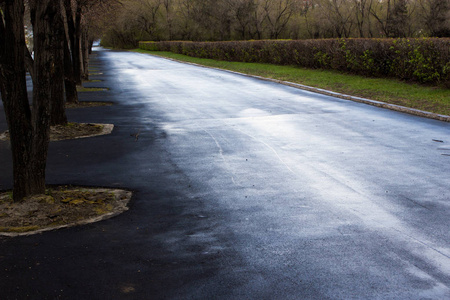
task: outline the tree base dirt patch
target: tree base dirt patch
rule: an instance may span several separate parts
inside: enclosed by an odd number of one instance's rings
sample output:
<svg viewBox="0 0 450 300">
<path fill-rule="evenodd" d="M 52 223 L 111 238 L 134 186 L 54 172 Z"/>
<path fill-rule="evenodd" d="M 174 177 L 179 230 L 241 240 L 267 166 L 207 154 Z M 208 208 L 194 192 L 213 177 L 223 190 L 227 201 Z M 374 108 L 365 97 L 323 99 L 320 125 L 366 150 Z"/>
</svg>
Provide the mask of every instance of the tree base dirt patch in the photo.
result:
<svg viewBox="0 0 450 300">
<path fill-rule="evenodd" d="M 50 139 L 52 141 L 56 141 L 70 139 L 74 139 L 104 135 L 109 134 L 112 132 L 114 125 L 110 124 L 83 123 L 69 123 L 66 125 L 62 125 L 52 126 L 51 130 Z"/>
<path fill-rule="evenodd" d="M 46 194 L 29 197 L 19 204 L 12 201 L 12 192 L 5 192 L 0 194 L 0 235 L 9 236 L 29 235 L 52 230 L 86 224 L 95 222 L 110 218 L 128 210 L 128 204 L 133 194 L 129 191 L 117 189 L 95 188 L 71 188 L 64 186 L 46 190 Z"/>
<path fill-rule="evenodd" d="M 100 92 L 109 90 L 108 88 L 98 87 L 77 87 L 77 92 Z"/>
<path fill-rule="evenodd" d="M 78 108 L 92 107 L 107 106 L 112 106 L 113 104 L 112 102 L 108 102 L 92 101 L 80 101 L 76 103 L 65 102 L 65 107 L 69 109 Z"/>
<path fill-rule="evenodd" d="M 107 124 L 85 123 L 74 123 L 70 122 L 69 124 L 63 125 L 52 126 L 50 130 L 50 141 L 57 141 L 69 139 L 74 139 L 90 137 L 103 135 L 110 134 L 114 128 L 114 124 Z M 10 132 L 6 131 L 0 135 L 0 141 L 9 140 L 9 133 Z"/>
</svg>

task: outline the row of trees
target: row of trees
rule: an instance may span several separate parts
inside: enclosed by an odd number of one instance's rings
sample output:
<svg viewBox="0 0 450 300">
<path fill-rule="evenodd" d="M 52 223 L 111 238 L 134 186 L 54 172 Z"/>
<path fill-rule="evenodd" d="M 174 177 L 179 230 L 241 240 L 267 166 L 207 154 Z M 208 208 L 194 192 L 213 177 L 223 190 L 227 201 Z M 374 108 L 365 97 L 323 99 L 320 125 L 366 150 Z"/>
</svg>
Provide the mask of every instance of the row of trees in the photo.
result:
<svg viewBox="0 0 450 300">
<path fill-rule="evenodd" d="M 10 135 L 13 164 L 14 191 L 13 196 L 15 201 L 21 201 L 24 197 L 45 192 L 45 172 L 51 125 L 68 123 L 65 113 L 65 99 L 69 102 L 79 102 L 76 88 L 87 76 L 88 51 L 95 37 L 95 27 L 90 22 L 95 19 L 95 14 L 100 14 L 107 4 L 107 0 L 0 0 L 0 90 Z M 26 84 L 26 70 L 31 75 L 33 83 L 33 100 L 30 108 Z M 27 21 L 32 28 L 32 53 L 26 44 L 25 26 Z"/>
<path fill-rule="evenodd" d="M 137 40 L 236 40 L 261 39 L 291 39 L 361 37 L 411 37 L 432 36 L 437 37 L 450 36 L 450 0 L 122 0 L 123 4 L 110 22 L 110 30 L 104 38 L 104 43 L 120 47 L 134 46 Z"/>
</svg>

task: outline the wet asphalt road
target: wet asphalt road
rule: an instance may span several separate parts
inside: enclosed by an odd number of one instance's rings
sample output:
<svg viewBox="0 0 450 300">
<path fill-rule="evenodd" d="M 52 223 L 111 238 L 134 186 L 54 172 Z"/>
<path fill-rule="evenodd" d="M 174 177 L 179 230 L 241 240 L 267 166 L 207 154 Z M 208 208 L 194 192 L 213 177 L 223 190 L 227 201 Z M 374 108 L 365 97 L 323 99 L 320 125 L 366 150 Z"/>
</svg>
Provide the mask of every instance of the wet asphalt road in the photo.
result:
<svg viewBox="0 0 450 300">
<path fill-rule="evenodd" d="M 82 100 L 114 101 L 114 106 L 68 110 L 70 121 L 114 123 L 116 127 L 110 136 L 51 143 L 48 162 L 47 183 L 119 187 L 135 191 L 130 211 L 112 219 L 86 226 L 56 231 L 28 237 L 0 238 L 0 299 L 450 299 L 450 293 L 450 124 L 390 111 L 225 72 L 182 64 L 141 54 L 122 52 L 100 51 L 93 54 L 91 64 L 92 79 L 102 79 L 84 86 L 109 87 L 110 91 L 79 94 Z M 0 141 L 0 189 L 11 188 L 11 162 L 7 143 Z M 7 128 L 3 111 L 0 115 L 0 132 Z"/>
</svg>

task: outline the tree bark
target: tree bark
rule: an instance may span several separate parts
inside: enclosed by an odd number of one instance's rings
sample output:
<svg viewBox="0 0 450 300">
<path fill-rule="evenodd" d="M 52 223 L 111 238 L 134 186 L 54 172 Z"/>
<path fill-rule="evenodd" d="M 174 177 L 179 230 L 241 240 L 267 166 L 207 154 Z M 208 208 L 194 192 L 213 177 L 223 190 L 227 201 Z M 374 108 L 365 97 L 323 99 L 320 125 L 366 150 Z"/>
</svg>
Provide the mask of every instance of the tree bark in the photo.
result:
<svg viewBox="0 0 450 300">
<path fill-rule="evenodd" d="M 58 0 L 40 0 L 35 2 L 35 21 L 33 29 L 35 56 L 35 85 L 33 89 L 33 108 L 32 115 L 33 133 L 32 162 L 33 180 L 35 187 L 34 193 L 43 193 L 45 190 L 45 170 L 48 151 L 50 132 L 50 116 L 52 85 L 52 80 L 55 75 L 54 43 L 55 41 L 54 32 L 52 26 L 58 16 L 57 6 L 58 8 Z"/>
<path fill-rule="evenodd" d="M 86 80 L 85 81 L 89 80 L 88 62 L 89 60 L 89 42 L 88 31 L 86 27 L 87 26 L 82 26 L 81 47 L 81 59 L 82 65 L 81 63 L 82 76 L 82 80 Z"/>
<path fill-rule="evenodd" d="M 67 124 L 67 119 L 65 110 L 64 87 L 64 43 L 65 31 L 61 12 L 61 8 L 59 5 L 55 5 L 55 10 L 56 14 L 52 21 L 51 27 L 53 31 L 52 52 L 54 62 L 51 79 L 51 125 L 63 125 Z M 58 0 L 54 2 L 60 2 Z"/>
<path fill-rule="evenodd" d="M 71 50 L 73 47 L 74 39 L 70 37 L 73 36 L 74 32 L 73 14 L 71 9 L 70 0 L 60 0 L 61 8 L 63 16 L 64 27 L 65 31 L 63 48 L 64 54 L 64 84 L 65 88 L 66 102 L 71 103 L 78 103 L 78 95 L 76 83 L 73 72 L 74 66 L 73 68 L 72 54 Z"/>
<path fill-rule="evenodd" d="M 71 57 L 72 75 L 72 79 L 76 85 L 82 85 L 81 70 L 81 56 L 80 52 L 81 26 L 82 8 L 78 1 L 74 12 L 72 8 L 72 0 L 64 0 L 65 16 L 67 23 L 68 34 L 69 50 Z"/>
<path fill-rule="evenodd" d="M 70 36 L 71 40 L 73 38 L 72 58 L 73 68 L 73 73 L 76 84 L 82 86 L 82 72 L 81 49 L 81 41 L 82 37 L 81 24 L 82 11 L 82 7 L 78 4 L 76 9 L 74 27 L 75 31 L 73 36 Z"/>
<path fill-rule="evenodd" d="M 24 5 L 23 0 L 8 0 L 4 1 L 3 14 L 3 19 L 0 26 L 0 41 L 1 45 L 0 50 L 0 87 L 10 134 L 13 165 L 13 173 L 14 189 L 13 198 L 15 202 L 22 201 L 24 197 L 36 193 L 44 192 L 45 188 L 44 179 L 39 177 L 43 173 L 39 168 L 40 164 L 36 164 L 34 154 L 34 133 L 30 109 L 27 96 L 25 62 L 25 42 L 23 18 L 24 10 Z"/>
<path fill-rule="evenodd" d="M 50 125 L 63 125 L 67 124 L 67 119 L 65 110 L 64 87 L 64 53 L 65 29 L 62 15 L 63 11 L 61 0 L 55 0 L 51 2 L 53 11 L 49 14 L 49 18 L 46 20 L 49 24 L 53 31 L 49 37 L 51 38 L 50 45 L 52 53 L 52 68 L 50 96 L 51 109 L 50 112 Z M 25 48 L 25 58 L 26 66 L 31 75 L 34 84 L 35 86 L 34 62 L 27 48 Z M 33 29 L 36 26 L 37 8 L 36 0 L 30 0 L 31 21 L 33 25 Z"/>
<path fill-rule="evenodd" d="M 72 61 L 67 39 L 65 39 L 64 46 L 64 81 L 66 98 L 66 102 L 71 103 L 78 103 L 78 94 L 77 89 L 76 82 L 74 79 L 73 72 L 73 68 Z"/>
</svg>

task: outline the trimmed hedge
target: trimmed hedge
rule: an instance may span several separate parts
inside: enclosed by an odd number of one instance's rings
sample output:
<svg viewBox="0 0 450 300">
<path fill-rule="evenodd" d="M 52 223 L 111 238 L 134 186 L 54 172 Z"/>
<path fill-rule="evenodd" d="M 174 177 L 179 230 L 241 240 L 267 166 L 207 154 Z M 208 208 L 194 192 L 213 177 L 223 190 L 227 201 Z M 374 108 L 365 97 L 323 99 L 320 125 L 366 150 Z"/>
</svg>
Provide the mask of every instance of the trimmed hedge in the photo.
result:
<svg viewBox="0 0 450 300">
<path fill-rule="evenodd" d="M 394 77 L 402 80 L 413 81 L 422 83 L 443 84 L 450 87 L 450 39 L 427 38 L 419 39 L 333 39 L 311 40 L 270 40 L 248 41 L 206 42 L 172 41 L 150 42 L 140 42 L 139 47 L 144 50 L 157 51 L 168 51 L 195 57 L 229 61 L 293 65 L 306 68 L 331 69 L 361 75 L 377 77 Z"/>
</svg>

